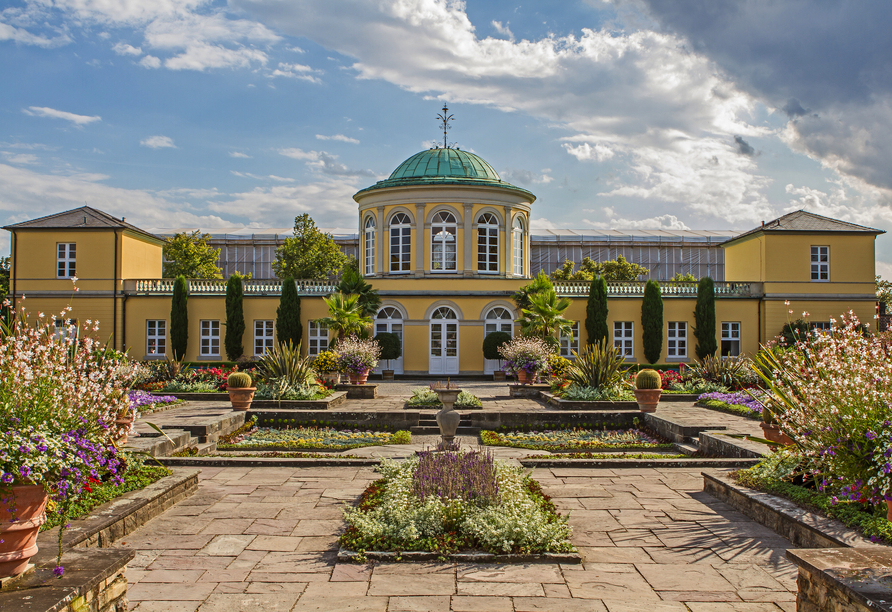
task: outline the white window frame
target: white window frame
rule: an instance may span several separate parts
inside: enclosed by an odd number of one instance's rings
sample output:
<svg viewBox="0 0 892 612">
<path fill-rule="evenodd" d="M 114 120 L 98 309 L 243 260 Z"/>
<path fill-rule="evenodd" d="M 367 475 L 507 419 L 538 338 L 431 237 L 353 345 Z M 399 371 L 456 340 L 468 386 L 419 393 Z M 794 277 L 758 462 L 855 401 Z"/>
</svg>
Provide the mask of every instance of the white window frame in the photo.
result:
<svg viewBox="0 0 892 612">
<path fill-rule="evenodd" d="M 832 332 L 832 322 L 828 321 L 818 322 L 813 321 L 809 323 L 809 329 L 813 336 L 817 337 L 818 335 L 829 334 Z"/>
<path fill-rule="evenodd" d="M 375 249 L 376 243 L 376 232 L 377 230 L 375 218 L 371 215 L 366 218 L 364 229 L 365 250 L 364 251 L 364 274 L 367 276 L 373 276 L 375 273 L 376 257 Z"/>
<path fill-rule="evenodd" d="M 513 266 L 512 267 L 514 276 L 524 276 L 525 230 L 525 226 L 522 218 L 518 215 L 514 220 L 512 227 Z"/>
<path fill-rule="evenodd" d="M 829 282 L 830 278 L 830 267 L 829 246 L 810 246 L 811 258 L 811 282 Z"/>
<path fill-rule="evenodd" d="M 578 352 L 579 348 L 580 330 L 580 325 L 578 321 L 572 323 L 572 330 L 573 336 L 571 339 L 562 332 L 559 337 L 560 347 L 560 356 L 570 359 L 574 359 L 573 351 Z"/>
<path fill-rule="evenodd" d="M 329 343 L 329 330 L 326 326 L 315 320 L 310 320 L 308 323 L 308 356 L 315 356 L 327 350 Z"/>
<path fill-rule="evenodd" d="M 254 320 L 254 355 L 258 357 L 262 356 L 268 351 L 273 349 L 275 345 L 275 326 L 273 320 Z"/>
<path fill-rule="evenodd" d="M 674 359 L 682 359 L 688 357 L 687 346 L 687 337 L 688 323 L 685 321 L 669 321 L 667 324 L 667 358 Z"/>
<path fill-rule="evenodd" d="M 76 243 L 56 243 L 57 263 L 56 278 L 61 279 L 69 279 L 76 276 Z"/>
<path fill-rule="evenodd" d="M 625 359 L 634 359 L 634 321 L 615 321 L 613 325 L 613 345 L 621 350 Z"/>
<path fill-rule="evenodd" d="M 720 346 L 722 358 L 739 356 L 741 353 L 741 322 L 733 322 L 723 321 L 721 324 L 721 341 Z M 725 342 L 737 345 L 736 353 L 732 351 L 725 352 L 724 347 Z"/>
<path fill-rule="evenodd" d="M 155 356 L 162 357 L 166 356 L 167 324 L 167 320 L 146 320 L 146 354 L 149 356 Z"/>
<path fill-rule="evenodd" d="M 389 249 L 389 268 L 390 274 L 407 274 L 411 272 L 411 220 L 406 213 L 397 213 L 391 219 L 389 229 L 390 240 Z"/>
<path fill-rule="evenodd" d="M 457 237 L 458 225 L 455 215 L 449 211 L 436 212 L 431 223 L 431 251 L 430 272 L 435 273 L 455 273 L 457 269 Z"/>
<path fill-rule="evenodd" d="M 499 274 L 499 222 L 497 217 L 493 213 L 485 212 L 480 215 L 477 220 L 477 271 L 481 274 Z"/>
<path fill-rule="evenodd" d="M 199 355 L 203 357 L 220 357 L 220 320 L 200 320 L 200 336 Z"/>
<path fill-rule="evenodd" d="M 54 340 L 64 340 L 76 333 L 77 327 L 77 321 L 73 319 L 53 319 L 53 336 Z"/>
</svg>

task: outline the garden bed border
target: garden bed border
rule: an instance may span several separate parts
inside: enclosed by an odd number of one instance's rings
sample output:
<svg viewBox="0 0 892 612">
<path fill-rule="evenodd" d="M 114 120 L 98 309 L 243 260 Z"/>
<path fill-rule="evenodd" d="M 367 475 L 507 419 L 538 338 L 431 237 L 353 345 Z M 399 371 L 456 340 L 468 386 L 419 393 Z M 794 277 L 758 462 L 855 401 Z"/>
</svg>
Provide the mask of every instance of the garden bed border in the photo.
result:
<svg viewBox="0 0 892 612">
<path fill-rule="evenodd" d="M 700 458 L 644 459 L 624 458 L 584 459 L 563 458 L 542 456 L 518 459 L 523 467 L 537 468 L 563 468 L 568 467 L 591 468 L 707 468 L 715 469 L 724 468 L 742 468 L 751 467 L 760 461 L 756 459 L 738 458 Z"/>
<path fill-rule="evenodd" d="M 324 410 L 336 407 L 344 403 L 348 397 L 348 391 L 336 391 L 324 398 L 313 400 L 280 400 L 255 399 L 252 403 L 252 408 L 270 408 L 320 410 Z M 180 392 L 162 392 L 151 392 L 155 396 L 173 396 L 185 401 L 206 402 L 221 402 L 230 403 L 228 393 L 224 392 L 204 393 Z"/>
<path fill-rule="evenodd" d="M 463 552 L 444 554 L 427 551 L 375 551 L 355 552 L 344 548 L 340 548 L 337 555 L 338 562 L 363 563 L 367 560 L 373 560 L 385 562 L 416 562 L 435 561 L 443 559 L 460 563 L 544 563 L 581 564 L 584 558 L 578 553 L 507 554 L 500 554 L 481 552 Z"/>
</svg>

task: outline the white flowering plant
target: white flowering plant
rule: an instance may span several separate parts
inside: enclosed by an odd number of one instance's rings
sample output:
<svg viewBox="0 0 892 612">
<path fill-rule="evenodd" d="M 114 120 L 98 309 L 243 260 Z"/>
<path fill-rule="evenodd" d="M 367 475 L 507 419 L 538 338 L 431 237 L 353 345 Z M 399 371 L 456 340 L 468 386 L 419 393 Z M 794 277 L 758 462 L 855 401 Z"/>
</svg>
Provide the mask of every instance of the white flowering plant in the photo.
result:
<svg viewBox="0 0 892 612">
<path fill-rule="evenodd" d="M 532 376 L 549 371 L 549 358 L 552 353 L 552 348 L 546 341 L 539 337 L 529 336 L 516 336 L 509 342 L 503 344 L 497 349 L 504 361 L 504 371 L 511 373 L 523 371 Z"/>
<path fill-rule="evenodd" d="M 348 526 L 340 541 L 345 548 L 356 551 L 401 551 L 422 550 L 445 554 L 462 550 L 482 550 L 498 554 L 517 553 L 576 552 L 570 541 L 571 530 L 566 518 L 559 515 L 550 500 L 535 481 L 518 466 L 495 460 L 483 453 L 449 451 L 431 454 L 431 466 L 421 465 L 426 459 L 423 453 L 399 462 L 384 459 L 378 470 L 384 477 L 371 485 L 363 495 L 358 506 L 345 510 L 345 520 Z M 478 467 L 469 469 L 469 463 L 476 463 Z"/>
<path fill-rule="evenodd" d="M 777 351 L 763 350 L 756 357 L 755 369 L 769 390 L 755 398 L 772 415 L 783 432 L 793 439 L 805 472 L 813 477 L 819 489 L 840 499 L 878 503 L 892 498 L 892 354 L 883 339 L 865 333 L 865 327 L 852 312 L 835 322 L 831 332 L 818 335 L 809 342 L 799 342 L 794 350 Z"/>
</svg>

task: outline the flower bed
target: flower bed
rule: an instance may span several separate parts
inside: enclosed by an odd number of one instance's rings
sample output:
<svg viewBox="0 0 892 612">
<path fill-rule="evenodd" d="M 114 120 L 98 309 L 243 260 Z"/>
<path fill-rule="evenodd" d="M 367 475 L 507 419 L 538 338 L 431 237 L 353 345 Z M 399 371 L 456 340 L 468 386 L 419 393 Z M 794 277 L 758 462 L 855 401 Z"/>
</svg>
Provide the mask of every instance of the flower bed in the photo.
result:
<svg viewBox="0 0 892 612">
<path fill-rule="evenodd" d="M 524 432 L 516 431 L 501 433 L 485 430 L 480 433 L 481 442 L 488 445 L 551 451 L 561 451 L 590 448 L 615 449 L 629 449 L 633 450 L 644 449 L 673 448 L 671 444 L 661 442 L 660 440 L 637 429 L 616 430 L 565 429 Z"/>
<path fill-rule="evenodd" d="M 756 420 L 762 420 L 762 407 L 760 403 L 754 399 L 745 391 L 727 393 L 719 392 L 701 394 L 698 399 L 697 405 L 708 408 L 742 416 L 749 419 Z"/>
<path fill-rule="evenodd" d="M 650 459 L 688 459 L 690 455 L 669 453 L 638 453 L 616 452 L 597 453 L 589 452 L 570 452 L 568 453 L 558 453 L 546 456 L 550 459 L 639 459 L 643 460 Z M 543 455 L 528 455 L 523 459 L 542 459 Z"/>
<path fill-rule="evenodd" d="M 340 538 L 341 547 L 353 551 L 429 551 L 442 555 L 460 551 L 480 551 L 503 554 L 527 554 L 576 552 L 570 541 L 571 529 L 536 482 L 519 467 L 495 460 L 488 453 L 449 451 L 421 453 L 399 463 L 385 459 L 377 469 L 385 477 L 371 484 L 363 494 L 357 507 L 345 510 L 346 531 Z"/>
<path fill-rule="evenodd" d="M 142 390 L 134 390 L 129 392 L 130 403 L 134 410 L 141 412 L 162 408 L 166 408 L 181 402 L 176 396 L 156 396 Z"/>
<path fill-rule="evenodd" d="M 268 451 L 252 453 L 250 452 L 233 452 L 211 453 L 201 456 L 196 448 L 187 448 L 172 454 L 171 457 L 204 457 L 208 458 L 225 457 L 256 458 L 283 458 L 288 459 L 292 458 L 311 459 L 327 459 L 331 458 L 331 454 L 322 453 L 306 452 L 276 451 Z M 338 454 L 337 457 L 342 458 L 354 458 L 358 459 L 363 457 L 351 454 Z"/>
<path fill-rule="evenodd" d="M 281 428 L 257 427 L 253 421 L 237 432 L 226 437 L 216 446 L 220 450 L 282 449 L 320 449 L 343 450 L 361 447 L 394 444 L 407 444 L 411 442 L 411 435 L 408 431 L 386 432 L 378 432 L 355 429 L 339 429 L 328 427 L 309 427 Z"/>
<path fill-rule="evenodd" d="M 411 407 L 435 407 L 442 406 L 437 395 L 433 390 L 424 387 L 420 387 L 413 390 L 413 396 L 407 401 L 407 405 Z M 481 400 L 471 393 L 466 391 L 461 391 L 456 401 L 453 406 L 455 408 L 478 408 L 483 406 Z"/>
</svg>

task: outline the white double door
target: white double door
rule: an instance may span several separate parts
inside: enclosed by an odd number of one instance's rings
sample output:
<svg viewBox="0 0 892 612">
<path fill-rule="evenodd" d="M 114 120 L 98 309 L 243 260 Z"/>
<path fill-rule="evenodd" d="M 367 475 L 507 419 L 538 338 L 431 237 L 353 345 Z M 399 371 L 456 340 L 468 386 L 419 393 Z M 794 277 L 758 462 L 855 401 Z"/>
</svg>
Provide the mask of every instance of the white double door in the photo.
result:
<svg viewBox="0 0 892 612">
<path fill-rule="evenodd" d="M 378 366 L 374 371 L 377 373 L 384 369 L 393 369 L 395 374 L 403 374 L 403 356 L 405 349 L 403 342 L 403 322 L 402 315 L 396 308 L 390 307 L 384 307 L 378 313 L 375 320 L 375 333 L 393 333 L 399 338 L 401 347 L 400 356 L 398 359 L 388 360 L 380 360 Z"/>
<path fill-rule="evenodd" d="M 433 375 L 457 375 L 459 371 L 458 321 L 453 313 L 451 317 L 445 318 L 449 313 L 439 313 L 441 317 L 430 319 L 430 330 L 429 373 Z"/>
<path fill-rule="evenodd" d="M 491 333 L 499 331 L 504 332 L 513 337 L 513 316 L 511 312 L 505 308 L 497 307 L 489 311 L 486 315 L 484 321 L 484 338 Z M 491 374 L 498 370 L 500 362 L 498 359 L 484 359 L 484 374 Z"/>
</svg>

